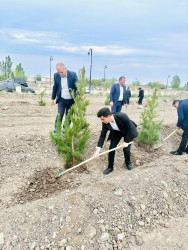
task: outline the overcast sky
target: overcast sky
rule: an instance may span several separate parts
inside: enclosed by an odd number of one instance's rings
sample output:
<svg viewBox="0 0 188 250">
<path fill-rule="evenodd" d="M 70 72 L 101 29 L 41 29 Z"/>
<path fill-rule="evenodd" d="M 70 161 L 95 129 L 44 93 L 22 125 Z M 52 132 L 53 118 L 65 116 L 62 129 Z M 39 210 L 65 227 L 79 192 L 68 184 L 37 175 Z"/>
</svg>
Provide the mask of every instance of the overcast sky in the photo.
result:
<svg viewBox="0 0 188 250">
<path fill-rule="evenodd" d="M 166 84 L 168 74 L 172 77 L 168 80 L 171 81 L 173 76 L 179 75 L 183 86 L 188 80 L 188 0 L 92 0 L 56 0 L 52 1 L 46 0 L 1 0 L 0 29 L 0 60 L 4 59 L 6 55 L 10 55 L 15 65 L 21 62 L 28 76 L 34 76 L 37 74 L 44 76 L 49 76 L 50 56 L 53 56 L 52 67 L 52 71 L 54 74 L 56 63 L 60 61 L 65 63 L 66 67 L 70 70 L 77 72 L 81 67 L 86 66 L 86 75 L 89 76 L 90 58 L 88 54 L 89 47 L 93 49 L 93 59 L 92 78 L 102 78 L 104 74 L 104 65 L 107 65 L 106 74 L 106 78 L 117 77 L 122 75 L 126 76 L 128 83 L 137 79 L 144 84 L 148 82 L 158 80 Z"/>
</svg>

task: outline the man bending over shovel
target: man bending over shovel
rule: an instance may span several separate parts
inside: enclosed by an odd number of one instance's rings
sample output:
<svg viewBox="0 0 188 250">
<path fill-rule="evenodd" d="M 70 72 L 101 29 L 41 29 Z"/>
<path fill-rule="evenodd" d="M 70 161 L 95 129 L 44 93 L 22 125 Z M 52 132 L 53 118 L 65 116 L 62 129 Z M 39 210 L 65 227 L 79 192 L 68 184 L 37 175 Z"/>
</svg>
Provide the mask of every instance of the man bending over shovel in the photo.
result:
<svg viewBox="0 0 188 250">
<path fill-rule="evenodd" d="M 187 147 L 188 139 L 188 99 L 184 99 L 186 100 L 176 100 L 171 104 L 177 109 L 178 115 L 178 121 L 176 127 L 177 125 L 177 129 L 181 129 L 184 131 L 182 135 L 182 139 L 178 149 L 175 151 L 170 152 L 171 154 L 176 155 L 182 155 L 183 151 L 184 152 L 188 153 L 188 145 Z"/>
<path fill-rule="evenodd" d="M 100 149 L 102 148 L 108 129 L 110 132 L 108 139 L 109 140 L 111 140 L 110 147 L 109 149 L 115 148 L 118 144 L 122 137 L 124 137 L 124 141 L 127 143 L 131 142 L 135 138 L 139 135 L 138 134 L 136 128 L 136 124 L 132 121 L 129 118 L 126 114 L 120 112 L 116 113 L 111 113 L 109 109 L 107 108 L 103 108 L 98 111 L 97 116 L 101 120 L 102 124 L 102 129 L 95 154 L 94 153 L 94 158 L 97 159 L 99 155 Z M 125 160 L 125 164 L 128 170 L 132 170 L 134 168 L 133 167 L 130 160 L 131 153 L 130 152 L 131 145 L 127 146 L 129 147 L 124 147 L 123 149 Z M 108 153 L 108 168 L 102 172 L 106 175 L 113 171 L 114 160 L 115 154 L 115 150 Z"/>
</svg>

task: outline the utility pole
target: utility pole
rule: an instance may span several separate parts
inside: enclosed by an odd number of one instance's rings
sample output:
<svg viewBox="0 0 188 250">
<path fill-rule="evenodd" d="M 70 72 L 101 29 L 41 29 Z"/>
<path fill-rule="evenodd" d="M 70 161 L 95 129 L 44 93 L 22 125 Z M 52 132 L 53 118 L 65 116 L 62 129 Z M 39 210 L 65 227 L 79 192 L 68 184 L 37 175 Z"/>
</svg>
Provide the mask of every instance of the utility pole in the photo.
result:
<svg viewBox="0 0 188 250">
<path fill-rule="evenodd" d="M 104 69 L 104 83 L 105 81 L 105 69 L 107 69 L 107 66 L 105 64 Z"/>
<path fill-rule="evenodd" d="M 88 52 L 88 56 L 91 56 L 91 60 L 90 69 L 90 76 L 89 89 L 89 94 L 91 91 L 91 78 L 92 64 L 92 53 L 93 49 L 91 47 Z"/>
<path fill-rule="evenodd" d="M 167 80 L 166 90 L 168 87 L 168 80 L 170 77 L 170 75 L 168 75 Z"/>
<path fill-rule="evenodd" d="M 52 55 L 51 57 L 50 55 L 50 90 L 51 88 L 51 62 L 53 59 Z"/>
</svg>

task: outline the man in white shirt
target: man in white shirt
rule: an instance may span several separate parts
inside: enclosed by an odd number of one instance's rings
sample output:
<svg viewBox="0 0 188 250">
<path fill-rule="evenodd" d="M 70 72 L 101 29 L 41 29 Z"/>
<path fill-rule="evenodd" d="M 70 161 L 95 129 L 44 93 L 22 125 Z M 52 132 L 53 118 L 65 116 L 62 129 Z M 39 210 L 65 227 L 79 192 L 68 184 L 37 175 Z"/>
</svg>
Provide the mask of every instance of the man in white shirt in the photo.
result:
<svg viewBox="0 0 188 250">
<path fill-rule="evenodd" d="M 119 79 L 119 83 L 113 85 L 110 92 L 110 101 L 111 111 L 114 112 L 120 112 L 122 108 L 122 107 L 125 103 L 126 109 L 127 107 L 126 94 L 125 77 L 123 76 L 122 75 Z"/>
<path fill-rule="evenodd" d="M 71 93 L 73 91 L 75 96 L 77 94 L 77 90 L 76 83 L 78 79 L 76 73 L 71 71 L 67 70 L 64 64 L 59 62 L 56 66 L 57 73 L 54 74 L 54 84 L 52 94 L 51 105 L 53 106 L 55 103 L 55 98 L 58 105 L 58 114 L 60 115 L 61 123 L 65 113 L 67 114 L 69 110 L 74 103 L 74 100 Z M 57 118 L 56 116 L 56 120 L 57 122 Z M 55 125 L 55 129 L 56 131 L 56 127 Z"/>
</svg>

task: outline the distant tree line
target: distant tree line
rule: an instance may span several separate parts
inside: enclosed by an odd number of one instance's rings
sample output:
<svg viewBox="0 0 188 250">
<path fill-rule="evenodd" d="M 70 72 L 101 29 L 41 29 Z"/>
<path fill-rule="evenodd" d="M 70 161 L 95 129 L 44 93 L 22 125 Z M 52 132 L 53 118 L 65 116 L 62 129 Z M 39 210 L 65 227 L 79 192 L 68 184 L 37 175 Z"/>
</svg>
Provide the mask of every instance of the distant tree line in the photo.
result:
<svg viewBox="0 0 188 250">
<path fill-rule="evenodd" d="M 157 81 L 150 82 L 144 85 L 144 86 L 146 86 L 153 89 L 155 88 L 164 89 L 168 87 L 170 87 L 173 89 L 187 90 L 188 92 L 188 82 L 183 86 L 185 87 L 181 87 L 181 81 L 179 76 L 175 75 L 172 80 L 172 81 L 169 86 L 166 85 Z M 95 87 L 98 87 L 111 88 L 111 87 L 114 83 L 118 83 L 118 79 L 114 78 L 110 79 L 106 79 L 106 82 L 103 81 L 103 79 L 94 79 L 91 81 L 91 85 Z M 128 85 L 134 87 L 138 87 L 142 85 L 143 85 L 139 80 L 137 80 L 130 83 L 128 83 Z M 87 79 L 86 83 L 88 86 L 89 82 L 89 79 Z"/>
</svg>

